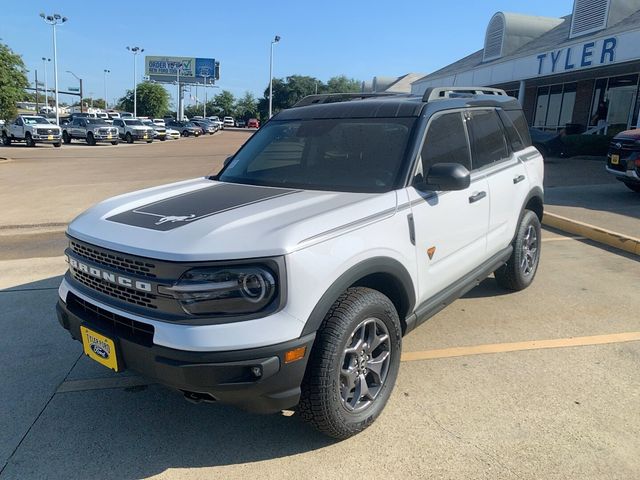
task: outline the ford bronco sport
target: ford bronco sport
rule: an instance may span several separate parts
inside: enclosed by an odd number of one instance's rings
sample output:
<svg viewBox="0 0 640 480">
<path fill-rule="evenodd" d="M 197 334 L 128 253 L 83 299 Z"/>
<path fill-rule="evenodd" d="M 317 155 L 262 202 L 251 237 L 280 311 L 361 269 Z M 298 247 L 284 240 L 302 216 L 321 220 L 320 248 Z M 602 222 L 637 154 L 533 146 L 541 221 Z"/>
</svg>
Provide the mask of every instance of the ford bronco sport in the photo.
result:
<svg viewBox="0 0 640 480">
<path fill-rule="evenodd" d="M 118 372 L 127 368 L 182 391 L 189 400 L 223 402 L 261 413 L 293 408 L 322 432 L 341 439 L 360 432 L 377 418 L 389 398 L 399 370 L 402 337 L 493 273 L 498 284 L 509 290 L 523 290 L 534 280 L 540 256 L 543 158 L 532 146 L 519 102 L 497 89 L 430 88 L 424 96 L 347 94 L 311 96 L 274 116 L 229 159 L 218 175 L 143 190 L 104 201 L 76 218 L 68 227 L 68 270 L 60 287 L 57 309 L 60 323 L 81 343 L 87 356 Z"/>
</svg>

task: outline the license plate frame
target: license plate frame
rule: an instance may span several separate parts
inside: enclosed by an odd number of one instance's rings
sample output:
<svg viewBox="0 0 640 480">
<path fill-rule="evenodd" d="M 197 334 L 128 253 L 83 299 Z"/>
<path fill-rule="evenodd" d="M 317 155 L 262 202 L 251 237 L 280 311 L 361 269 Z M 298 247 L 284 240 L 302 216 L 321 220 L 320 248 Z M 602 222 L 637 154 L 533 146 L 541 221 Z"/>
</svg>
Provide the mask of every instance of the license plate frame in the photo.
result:
<svg viewBox="0 0 640 480">
<path fill-rule="evenodd" d="M 620 163 L 620 156 L 617 154 L 612 154 L 611 157 L 611 164 L 614 165 L 619 165 Z"/>
<path fill-rule="evenodd" d="M 80 330 L 84 353 L 90 358 L 100 364 L 116 372 L 120 371 L 120 366 L 118 360 L 117 349 L 115 340 L 91 328 L 81 325 Z"/>
</svg>

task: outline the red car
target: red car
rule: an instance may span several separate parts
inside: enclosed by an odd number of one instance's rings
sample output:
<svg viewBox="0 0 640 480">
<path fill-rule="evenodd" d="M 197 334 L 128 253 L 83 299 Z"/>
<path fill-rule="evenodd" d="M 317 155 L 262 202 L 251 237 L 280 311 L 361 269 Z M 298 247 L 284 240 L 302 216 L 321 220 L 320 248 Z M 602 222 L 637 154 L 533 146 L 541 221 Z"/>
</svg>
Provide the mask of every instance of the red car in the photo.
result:
<svg viewBox="0 0 640 480">
<path fill-rule="evenodd" d="M 247 128 L 259 128 L 260 124 L 259 125 L 259 120 L 255 118 L 250 118 L 247 122 Z"/>
</svg>

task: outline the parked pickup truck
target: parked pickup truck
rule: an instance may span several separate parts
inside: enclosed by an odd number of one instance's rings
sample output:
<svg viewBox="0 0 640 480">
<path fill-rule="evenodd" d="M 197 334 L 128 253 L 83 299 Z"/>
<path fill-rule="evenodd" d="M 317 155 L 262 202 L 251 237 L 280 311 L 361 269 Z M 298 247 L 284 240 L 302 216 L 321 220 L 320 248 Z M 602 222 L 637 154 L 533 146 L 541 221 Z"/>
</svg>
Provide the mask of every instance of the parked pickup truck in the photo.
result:
<svg viewBox="0 0 640 480">
<path fill-rule="evenodd" d="M 17 117 L 14 121 L 2 127 L 2 143 L 6 146 L 10 146 L 12 142 L 20 141 L 24 141 L 28 147 L 32 147 L 39 143 L 47 143 L 52 144 L 56 147 L 61 147 L 61 130 L 59 126 L 50 124 L 43 116 L 27 115 L 22 115 Z"/>
<path fill-rule="evenodd" d="M 98 142 L 109 142 L 113 145 L 119 144 L 119 133 L 118 128 L 114 127 L 101 118 L 89 118 L 77 117 L 65 125 L 63 130 L 62 137 L 65 144 L 69 144 L 74 139 L 84 139 L 88 145 L 94 145 Z"/>
</svg>

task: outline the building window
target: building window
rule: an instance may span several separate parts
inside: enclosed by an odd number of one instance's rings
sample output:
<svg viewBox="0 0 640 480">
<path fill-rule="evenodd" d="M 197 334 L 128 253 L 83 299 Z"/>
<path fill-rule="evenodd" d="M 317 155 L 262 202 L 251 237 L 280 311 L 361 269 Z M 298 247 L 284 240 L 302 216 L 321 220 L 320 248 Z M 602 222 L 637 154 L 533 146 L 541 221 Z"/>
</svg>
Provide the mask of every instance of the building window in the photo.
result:
<svg viewBox="0 0 640 480">
<path fill-rule="evenodd" d="M 549 131 L 558 131 L 566 127 L 567 124 L 571 122 L 576 97 L 577 83 L 568 83 L 558 85 L 539 87 L 537 92 L 536 109 L 534 121 L 534 127 Z"/>
<path fill-rule="evenodd" d="M 637 124 L 637 110 L 636 105 L 638 93 L 638 74 L 617 77 L 598 79 L 595 84 L 589 124 L 591 128 L 599 126 L 603 129 L 600 133 L 605 133 L 609 135 L 614 135 Z"/>
</svg>

